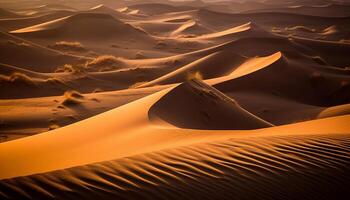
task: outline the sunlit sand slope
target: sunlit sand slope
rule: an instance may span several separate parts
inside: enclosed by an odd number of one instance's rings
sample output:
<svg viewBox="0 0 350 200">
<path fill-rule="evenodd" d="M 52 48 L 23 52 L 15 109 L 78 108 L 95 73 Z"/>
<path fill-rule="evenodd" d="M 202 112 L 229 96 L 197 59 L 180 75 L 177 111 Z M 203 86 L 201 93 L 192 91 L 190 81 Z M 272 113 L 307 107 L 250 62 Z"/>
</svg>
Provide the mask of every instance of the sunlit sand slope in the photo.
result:
<svg viewBox="0 0 350 200">
<path fill-rule="evenodd" d="M 345 128 L 344 124 L 349 120 L 350 116 L 334 118 L 256 131 L 239 132 L 231 131 L 218 132 L 206 131 L 172 130 L 163 129 L 159 133 L 173 142 L 185 139 L 181 134 L 192 140 L 197 140 L 197 144 L 185 145 L 181 143 L 177 147 L 151 152 L 145 152 L 134 156 L 42 174 L 3 180 L 0 183 L 0 196 L 4 199 L 16 198 L 65 199 L 77 198 L 84 199 L 141 199 L 234 199 L 294 199 L 298 198 L 309 199 L 347 199 L 344 195 L 349 194 L 348 187 L 350 181 L 349 177 L 350 151 L 349 128 Z M 115 152 L 119 149 L 116 144 Z"/>
</svg>

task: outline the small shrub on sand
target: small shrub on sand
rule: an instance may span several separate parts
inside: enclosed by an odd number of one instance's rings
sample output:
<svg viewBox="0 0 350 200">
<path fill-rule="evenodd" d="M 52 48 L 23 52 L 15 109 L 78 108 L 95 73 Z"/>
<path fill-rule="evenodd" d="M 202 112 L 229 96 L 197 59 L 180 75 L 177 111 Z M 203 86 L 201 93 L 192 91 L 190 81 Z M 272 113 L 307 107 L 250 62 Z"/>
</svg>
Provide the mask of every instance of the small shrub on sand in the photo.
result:
<svg viewBox="0 0 350 200">
<path fill-rule="evenodd" d="M 86 71 L 85 66 L 81 65 L 76 65 L 66 64 L 60 67 L 55 70 L 56 73 L 63 73 L 61 72 L 70 73 L 82 73 Z"/>
<path fill-rule="evenodd" d="M 77 105 L 82 103 L 83 101 L 84 96 L 78 92 L 76 91 L 66 91 L 64 94 L 64 99 L 61 104 L 67 106 Z"/>
<path fill-rule="evenodd" d="M 91 61 L 87 62 L 85 66 L 87 68 L 101 69 L 107 69 L 105 68 L 112 69 L 119 69 L 123 67 L 124 66 L 124 62 L 123 62 L 118 58 L 114 56 L 110 55 L 102 55 L 104 56 L 100 56 Z"/>
<path fill-rule="evenodd" d="M 50 45 L 47 47 L 54 49 L 63 51 L 67 51 L 82 52 L 86 51 L 86 48 L 79 42 L 60 41 L 58 43 L 57 41 L 54 45 Z"/>
<path fill-rule="evenodd" d="M 50 125 L 48 129 L 50 130 L 54 130 L 60 128 L 60 126 L 56 124 L 51 124 L 53 125 Z"/>
<path fill-rule="evenodd" d="M 188 73 L 187 76 L 187 80 L 193 80 L 194 79 L 203 80 L 203 75 L 199 72 L 198 71 L 194 73 Z"/>
</svg>

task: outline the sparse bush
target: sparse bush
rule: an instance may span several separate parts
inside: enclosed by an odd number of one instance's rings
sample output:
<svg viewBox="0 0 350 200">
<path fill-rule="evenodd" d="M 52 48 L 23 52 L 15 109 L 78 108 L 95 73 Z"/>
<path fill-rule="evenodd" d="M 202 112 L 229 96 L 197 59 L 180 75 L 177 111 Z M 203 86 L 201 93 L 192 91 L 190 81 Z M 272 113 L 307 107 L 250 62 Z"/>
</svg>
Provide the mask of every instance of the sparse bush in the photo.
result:
<svg viewBox="0 0 350 200">
<path fill-rule="evenodd" d="M 69 73 L 82 73 L 86 71 L 85 66 L 83 65 L 76 65 L 66 64 L 60 67 L 55 70 L 56 73 L 64 72 Z"/>
<path fill-rule="evenodd" d="M 118 58 L 114 56 L 110 55 L 102 55 L 104 56 L 100 56 L 91 61 L 87 62 L 85 66 L 87 68 L 101 69 L 118 69 L 122 68 L 125 64 Z"/>
<path fill-rule="evenodd" d="M 188 73 L 187 76 L 187 80 L 193 80 L 194 79 L 203 80 L 203 75 L 199 72 L 198 71 L 193 73 Z"/>
<path fill-rule="evenodd" d="M 53 125 L 50 125 L 48 129 L 50 130 L 48 131 L 53 130 L 60 128 L 60 126 L 56 124 L 51 124 Z"/>
<path fill-rule="evenodd" d="M 83 101 L 84 96 L 78 92 L 76 91 L 66 91 L 64 94 L 64 99 L 61 104 L 67 106 L 77 105 L 82 103 Z"/>
<path fill-rule="evenodd" d="M 60 41 L 58 43 L 57 41 L 54 45 L 50 45 L 47 47 L 54 49 L 63 51 L 67 51 L 82 52 L 86 51 L 86 48 L 79 42 Z"/>
</svg>

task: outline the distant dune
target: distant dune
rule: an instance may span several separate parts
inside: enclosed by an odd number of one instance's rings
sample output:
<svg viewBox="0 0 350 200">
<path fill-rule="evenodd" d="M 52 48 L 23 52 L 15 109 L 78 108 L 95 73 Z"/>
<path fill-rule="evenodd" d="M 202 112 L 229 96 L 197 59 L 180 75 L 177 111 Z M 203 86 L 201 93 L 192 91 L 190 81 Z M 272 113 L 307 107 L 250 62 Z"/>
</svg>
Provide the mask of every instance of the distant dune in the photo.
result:
<svg viewBox="0 0 350 200">
<path fill-rule="evenodd" d="M 118 20 L 107 14 L 93 13 L 82 13 L 45 23 L 26 28 L 13 31 L 11 33 L 22 36 L 27 37 L 63 38 L 67 38 L 96 39 L 100 40 L 105 39 L 109 39 L 112 37 L 120 39 L 124 38 L 125 39 L 130 36 L 135 39 L 146 39 L 147 35 L 141 31 L 134 28 Z"/>
</svg>

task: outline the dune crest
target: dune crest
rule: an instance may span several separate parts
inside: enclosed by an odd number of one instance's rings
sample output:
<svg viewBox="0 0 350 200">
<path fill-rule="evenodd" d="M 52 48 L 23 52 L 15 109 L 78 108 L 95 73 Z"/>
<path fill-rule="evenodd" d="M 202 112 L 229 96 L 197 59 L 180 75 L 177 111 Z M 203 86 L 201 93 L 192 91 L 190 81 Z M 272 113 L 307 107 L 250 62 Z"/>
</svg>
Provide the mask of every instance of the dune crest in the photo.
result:
<svg viewBox="0 0 350 200">
<path fill-rule="evenodd" d="M 225 130 L 232 130 L 255 129 L 273 126 L 272 124 L 261 119 L 260 119 L 242 108 L 239 104 L 229 97 L 212 87 L 197 79 L 192 79 L 178 86 L 164 96 L 150 108 L 149 115 L 151 119 L 161 120 L 181 128 L 194 129 Z"/>
</svg>

